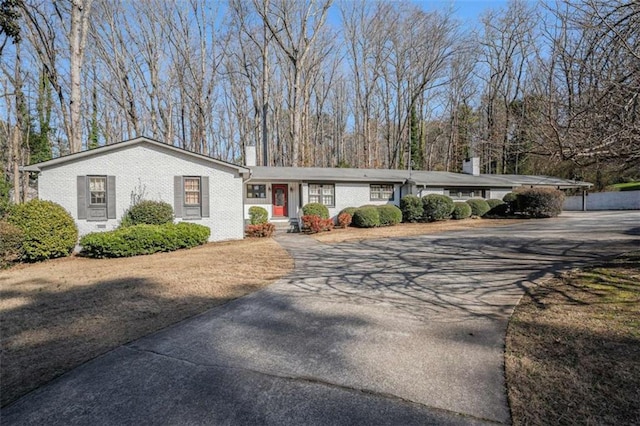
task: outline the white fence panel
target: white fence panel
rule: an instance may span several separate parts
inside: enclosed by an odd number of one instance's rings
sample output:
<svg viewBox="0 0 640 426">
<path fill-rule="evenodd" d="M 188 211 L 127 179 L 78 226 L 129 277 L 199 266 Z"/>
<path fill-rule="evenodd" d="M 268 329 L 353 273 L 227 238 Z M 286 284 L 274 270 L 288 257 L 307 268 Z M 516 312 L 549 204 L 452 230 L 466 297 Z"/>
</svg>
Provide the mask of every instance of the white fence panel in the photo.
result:
<svg viewBox="0 0 640 426">
<path fill-rule="evenodd" d="M 640 210 L 640 191 L 620 191 L 618 192 L 609 192 L 591 193 L 587 195 L 586 199 L 587 211 L 606 210 Z M 582 211 L 582 196 L 576 196 L 566 197 L 564 204 L 564 210 L 571 211 Z"/>
</svg>

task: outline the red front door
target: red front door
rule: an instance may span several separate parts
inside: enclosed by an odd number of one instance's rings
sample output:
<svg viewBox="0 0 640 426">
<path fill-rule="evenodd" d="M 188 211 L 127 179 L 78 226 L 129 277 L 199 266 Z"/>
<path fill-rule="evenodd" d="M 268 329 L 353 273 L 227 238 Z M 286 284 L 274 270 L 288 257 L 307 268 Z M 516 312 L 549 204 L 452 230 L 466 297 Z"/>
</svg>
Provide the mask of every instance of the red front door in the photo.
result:
<svg viewBox="0 0 640 426">
<path fill-rule="evenodd" d="M 287 193 L 288 189 L 288 185 L 284 184 L 273 184 L 272 187 L 273 216 L 287 216 L 288 214 Z"/>
</svg>

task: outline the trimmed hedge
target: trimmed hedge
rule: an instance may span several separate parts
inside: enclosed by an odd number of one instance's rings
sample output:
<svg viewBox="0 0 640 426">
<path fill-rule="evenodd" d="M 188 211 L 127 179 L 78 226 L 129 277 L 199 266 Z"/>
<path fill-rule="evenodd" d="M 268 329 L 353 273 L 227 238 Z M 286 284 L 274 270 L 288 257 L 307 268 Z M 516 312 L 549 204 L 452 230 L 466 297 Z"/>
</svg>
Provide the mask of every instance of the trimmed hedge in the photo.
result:
<svg viewBox="0 0 640 426">
<path fill-rule="evenodd" d="M 470 206 L 472 211 L 472 215 L 475 216 L 481 217 L 485 215 L 491 209 L 489 205 L 486 200 L 478 198 L 473 198 L 475 199 L 470 199 L 465 202 Z"/>
<path fill-rule="evenodd" d="M 560 191 L 555 189 L 539 187 L 541 188 L 530 188 L 517 192 L 517 212 L 533 218 L 545 218 L 558 216 L 562 211 L 564 199 L 564 194 Z"/>
<path fill-rule="evenodd" d="M 174 214 L 172 206 L 168 203 L 162 201 L 144 200 L 132 206 L 124 213 L 120 226 L 124 227 L 142 224 L 157 225 L 161 225 L 167 223 L 172 223 L 174 218 Z"/>
<path fill-rule="evenodd" d="M 185 248 L 189 248 L 206 243 L 210 235 L 210 229 L 205 226 L 192 223 L 182 222 L 177 224 L 169 223 L 161 225 L 152 225 L 142 224 L 117 229 L 113 231 L 91 233 L 82 237 L 80 241 L 82 248 L 81 254 L 89 257 L 102 258 L 126 257 L 163 252 L 167 252 Z"/>
<path fill-rule="evenodd" d="M 358 209 L 355 207 L 346 207 L 339 212 L 338 217 L 343 214 L 346 213 L 350 215 L 352 217 L 355 212 Z"/>
<path fill-rule="evenodd" d="M 313 215 L 318 216 L 323 219 L 329 219 L 329 213 L 328 209 L 325 205 L 318 203 L 308 203 L 302 207 L 303 215 Z"/>
<path fill-rule="evenodd" d="M 362 228 L 370 228 L 380 226 L 380 215 L 379 210 L 375 207 L 369 206 L 365 206 L 357 209 L 354 213 L 352 220 L 352 224 L 357 227 Z"/>
<path fill-rule="evenodd" d="M 486 200 L 490 208 L 491 209 L 492 209 L 500 205 L 504 204 L 506 203 L 502 200 L 498 199 L 490 199 Z"/>
<path fill-rule="evenodd" d="M 417 196 L 413 195 L 407 195 L 402 197 L 400 201 L 400 209 L 402 213 L 403 222 L 417 222 L 422 220 L 423 216 L 423 203 L 421 199 Z"/>
<path fill-rule="evenodd" d="M 316 215 L 303 215 L 301 218 L 303 231 L 309 233 L 317 233 L 327 231 L 331 231 L 334 227 L 334 223 L 332 219 L 324 219 Z"/>
<path fill-rule="evenodd" d="M 468 218 L 471 216 L 472 212 L 471 206 L 465 202 L 454 202 L 454 209 L 452 213 L 452 218 L 455 220 L 459 220 Z"/>
<path fill-rule="evenodd" d="M 397 224 L 402 221 L 402 212 L 399 208 L 394 205 L 386 204 L 388 205 L 380 205 L 376 207 L 379 213 L 380 226 L 392 226 Z"/>
<path fill-rule="evenodd" d="M 267 222 L 264 223 L 248 225 L 245 231 L 247 237 L 255 237 L 259 238 L 266 237 L 271 237 L 275 233 L 276 229 L 274 224 Z"/>
<path fill-rule="evenodd" d="M 423 207 L 423 220 L 428 221 L 436 221 L 447 220 L 451 218 L 451 215 L 454 209 L 454 202 L 450 197 L 438 194 L 425 195 L 422 199 Z"/>
<path fill-rule="evenodd" d="M 16 260 L 20 257 L 24 236 L 22 230 L 16 226 L 4 220 L 0 220 L 0 268 L 3 268 L 11 262 Z"/>
<path fill-rule="evenodd" d="M 78 239 L 78 230 L 72 217 L 61 205 L 48 201 L 32 200 L 24 204 L 12 205 L 7 216 L 7 221 L 20 229 L 24 235 L 20 260 L 32 262 L 53 258 L 68 256 L 74 249 Z"/>
<path fill-rule="evenodd" d="M 265 208 L 257 206 L 253 206 L 249 208 L 250 225 L 256 225 L 263 224 L 268 222 L 268 212 Z"/>
</svg>

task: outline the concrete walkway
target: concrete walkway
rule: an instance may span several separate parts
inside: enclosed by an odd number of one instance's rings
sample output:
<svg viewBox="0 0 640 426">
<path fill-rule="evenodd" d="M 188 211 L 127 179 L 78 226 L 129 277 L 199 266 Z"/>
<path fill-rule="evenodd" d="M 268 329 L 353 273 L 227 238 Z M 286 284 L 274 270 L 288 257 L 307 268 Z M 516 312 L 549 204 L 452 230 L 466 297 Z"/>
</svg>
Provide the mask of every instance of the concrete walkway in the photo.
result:
<svg viewBox="0 0 640 426">
<path fill-rule="evenodd" d="M 504 336 L 508 318 L 520 297 L 533 283 L 561 270 L 589 264 L 603 257 L 640 247 L 640 212 L 634 212 L 565 213 L 562 218 L 534 221 L 507 227 L 477 229 L 447 234 L 325 245 L 300 235 L 278 237 L 278 241 L 295 256 L 295 273 L 264 290 L 213 309 L 201 315 L 105 354 L 17 401 L 2 412 L 2 424 L 466 424 L 510 423 L 503 372 Z"/>
</svg>

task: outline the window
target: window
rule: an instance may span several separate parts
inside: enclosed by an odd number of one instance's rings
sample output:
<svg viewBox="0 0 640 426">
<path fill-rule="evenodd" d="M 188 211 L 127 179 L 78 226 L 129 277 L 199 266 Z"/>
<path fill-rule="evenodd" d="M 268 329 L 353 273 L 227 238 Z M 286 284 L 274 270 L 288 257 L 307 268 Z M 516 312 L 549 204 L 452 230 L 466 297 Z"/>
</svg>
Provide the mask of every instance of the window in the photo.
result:
<svg viewBox="0 0 640 426">
<path fill-rule="evenodd" d="M 394 197 L 394 186 L 390 184 L 374 184 L 370 186 L 370 201 L 393 201 Z"/>
<path fill-rule="evenodd" d="M 89 177 L 89 191 L 90 195 L 89 206 L 106 206 L 106 196 L 107 192 L 106 183 L 106 179 L 105 175 L 100 177 Z"/>
<path fill-rule="evenodd" d="M 448 194 L 451 198 L 458 199 L 463 199 L 478 198 L 478 197 L 485 198 L 485 190 L 476 188 L 452 188 L 445 190 L 445 194 L 449 193 Z"/>
<path fill-rule="evenodd" d="M 331 207 L 335 205 L 335 188 L 333 184 L 309 184 L 309 203 L 318 203 Z"/>
<path fill-rule="evenodd" d="M 266 185 L 264 184 L 248 184 L 247 187 L 247 198 L 254 199 L 266 199 Z"/>
<path fill-rule="evenodd" d="M 200 205 L 200 177 L 184 177 L 184 201 L 186 206 L 196 206 Z"/>
</svg>

